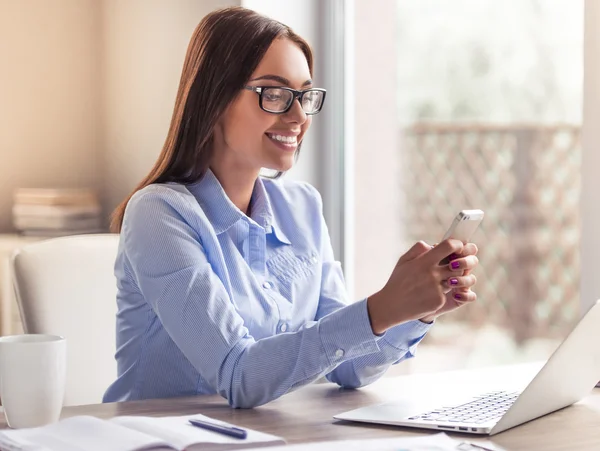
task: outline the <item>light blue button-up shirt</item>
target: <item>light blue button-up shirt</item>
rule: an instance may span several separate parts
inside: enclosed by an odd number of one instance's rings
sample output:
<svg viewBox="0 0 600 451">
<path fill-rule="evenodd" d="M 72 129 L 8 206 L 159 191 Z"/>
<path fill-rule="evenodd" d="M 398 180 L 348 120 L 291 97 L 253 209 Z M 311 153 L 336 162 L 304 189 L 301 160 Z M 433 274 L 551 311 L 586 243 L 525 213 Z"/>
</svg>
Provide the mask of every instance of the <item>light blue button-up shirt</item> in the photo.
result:
<svg viewBox="0 0 600 451">
<path fill-rule="evenodd" d="M 234 407 L 258 406 L 323 377 L 344 387 L 359 387 L 377 380 L 390 365 L 412 356 L 415 348 L 430 326 L 417 320 L 394 327 L 381 336 L 374 335 L 371 329 L 365 300 L 349 304 L 340 265 L 334 258 L 318 192 L 306 183 L 284 180 L 257 179 L 251 201 L 251 217 L 246 216 L 230 200 L 210 169 L 196 185 L 153 184 L 137 192 L 129 202 L 124 218 L 118 255 L 115 266 L 118 288 L 118 312 L 116 321 L 118 377 L 104 395 L 105 402 L 219 393 Z"/>
</svg>

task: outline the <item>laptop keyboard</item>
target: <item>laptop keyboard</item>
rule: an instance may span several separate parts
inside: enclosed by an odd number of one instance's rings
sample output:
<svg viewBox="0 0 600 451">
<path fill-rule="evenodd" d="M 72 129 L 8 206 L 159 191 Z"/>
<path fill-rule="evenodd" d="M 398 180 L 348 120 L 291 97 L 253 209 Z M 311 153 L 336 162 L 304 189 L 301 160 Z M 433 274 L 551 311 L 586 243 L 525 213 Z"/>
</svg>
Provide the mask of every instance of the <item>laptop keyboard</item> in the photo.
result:
<svg viewBox="0 0 600 451">
<path fill-rule="evenodd" d="M 422 420 L 436 422 L 484 423 L 502 417 L 521 393 L 515 392 L 495 391 L 481 396 L 474 400 L 465 404 L 437 409 L 415 416 L 408 418 L 412 420 Z"/>
</svg>

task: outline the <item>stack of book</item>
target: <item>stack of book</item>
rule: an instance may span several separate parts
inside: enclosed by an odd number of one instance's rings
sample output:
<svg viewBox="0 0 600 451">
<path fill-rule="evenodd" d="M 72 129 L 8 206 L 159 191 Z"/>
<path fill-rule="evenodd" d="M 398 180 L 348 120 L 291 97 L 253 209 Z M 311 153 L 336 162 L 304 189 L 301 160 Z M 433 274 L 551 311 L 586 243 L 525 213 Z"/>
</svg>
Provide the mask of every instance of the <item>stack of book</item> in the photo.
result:
<svg viewBox="0 0 600 451">
<path fill-rule="evenodd" d="M 24 188 L 15 190 L 13 209 L 13 226 L 24 235 L 50 237 L 102 232 L 102 222 L 101 209 L 95 191 L 87 189 L 39 189 Z"/>
</svg>

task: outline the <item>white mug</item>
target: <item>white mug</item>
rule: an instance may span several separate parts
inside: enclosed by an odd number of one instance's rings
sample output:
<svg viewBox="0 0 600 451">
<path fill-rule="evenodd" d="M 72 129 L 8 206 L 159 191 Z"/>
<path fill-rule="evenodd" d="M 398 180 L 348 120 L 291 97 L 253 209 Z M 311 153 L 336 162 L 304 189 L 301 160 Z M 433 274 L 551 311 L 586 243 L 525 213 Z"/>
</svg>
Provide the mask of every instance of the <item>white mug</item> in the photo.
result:
<svg viewBox="0 0 600 451">
<path fill-rule="evenodd" d="M 0 395 L 9 428 L 23 428 L 40 426 L 58 421 L 63 406 L 66 378 L 66 340 L 62 336 L 38 334 L 26 334 L 0 337 Z"/>
</svg>

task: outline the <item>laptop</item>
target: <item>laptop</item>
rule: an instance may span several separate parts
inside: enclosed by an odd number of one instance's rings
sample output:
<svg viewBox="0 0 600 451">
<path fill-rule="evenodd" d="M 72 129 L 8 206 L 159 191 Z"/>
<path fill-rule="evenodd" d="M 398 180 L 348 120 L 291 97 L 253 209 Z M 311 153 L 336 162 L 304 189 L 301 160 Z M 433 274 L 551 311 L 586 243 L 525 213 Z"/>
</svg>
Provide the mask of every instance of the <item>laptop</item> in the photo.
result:
<svg viewBox="0 0 600 451">
<path fill-rule="evenodd" d="M 335 415 L 334 419 L 358 422 L 374 423 L 417 428 L 423 428 L 474 434 L 493 435 L 573 404 L 589 394 L 600 379 L 600 299 L 588 311 L 523 390 L 515 390 L 508 380 L 505 385 L 483 393 L 471 393 L 449 405 L 432 405 L 431 400 L 421 403 L 419 399 L 400 400 L 361 408 Z M 435 400 L 435 404 L 441 404 L 440 400 Z"/>
</svg>

